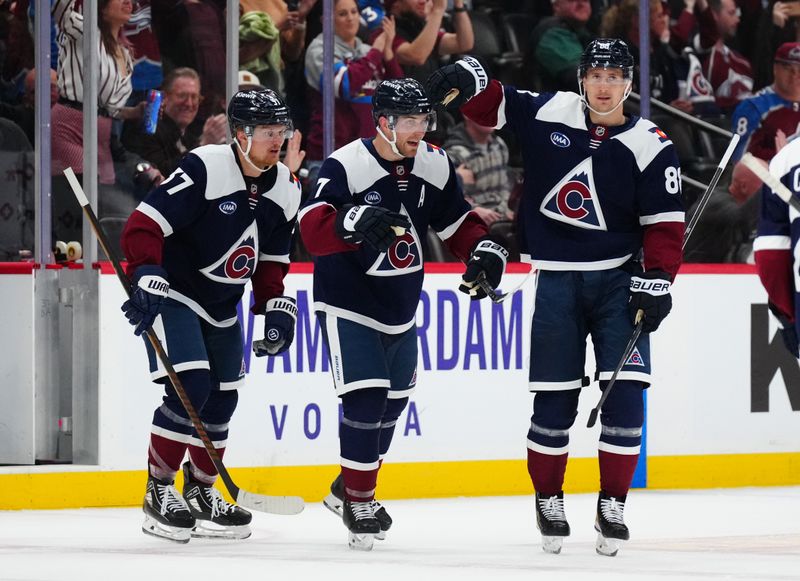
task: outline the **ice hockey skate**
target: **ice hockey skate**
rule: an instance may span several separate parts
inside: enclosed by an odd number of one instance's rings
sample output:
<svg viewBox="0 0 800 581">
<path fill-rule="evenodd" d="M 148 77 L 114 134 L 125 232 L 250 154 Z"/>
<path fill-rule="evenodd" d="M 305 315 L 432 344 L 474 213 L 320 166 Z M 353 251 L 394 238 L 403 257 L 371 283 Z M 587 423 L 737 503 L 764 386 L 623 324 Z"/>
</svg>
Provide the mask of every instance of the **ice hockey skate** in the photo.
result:
<svg viewBox="0 0 800 581">
<path fill-rule="evenodd" d="M 598 495 L 597 514 L 595 528 L 598 533 L 596 544 L 597 554 L 614 557 L 618 552 L 622 541 L 629 540 L 629 531 L 623 520 L 626 496 L 612 497 L 602 491 Z"/>
<path fill-rule="evenodd" d="M 345 499 L 343 503 L 342 514 L 343 521 L 349 532 L 348 546 L 352 549 L 357 550 L 370 551 L 373 547 L 374 539 L 381 531 L 379 522 L 375 516 L 373 510 L 373 501 L 355 502 Z"/>
<path fill-rule="evenodd" d="M 324 506 L 342 518 L 343 503 L 344 501 L 344 485 L 342 476 L 340 473 L 330 486 L 330 492 L 323 501 Z M 386 537 L 386 533 L 392 525 L 392 519 L 384 507 L 377 501 L 373 500 L 373 512 L 379 523 L 381 530 L 374 538 L 378 540 L 384 540 Z"/>
<path fill-rule="evenodd" d="M 545 552 L 555 554 L 561 553 L 563 538 L 570 535 L 570 527 L 566 519 L 564 508 L 563 490 L 555 495 L 545 496 L 537 492 L 535 496 L 536 506 L 537 525 L 542 535 L 542 547 Z"/>
<path fill-rule="evenodd" d="M 183 496 L 190 511 L 196 522 L 195 526 L 191 529 L 191 536 L 197 538 L 230 539 L 234 540 L 245 539 L 252 535 L 249 525 L 253 517 L 250 512 L 234 504 L 228 503 L 217 489 L 193 478 L 188 461 L 183 465 L 184 481 Z"/>
<path fill-rule="evenodd" d="M 191 537 L 191 532 L 196 522 L 183 498 L 177 491 L 173 482 L 165 481 L 149 476 L 143 506 L 145 520 L 142 526 L 142 531 L 147 534 L 180 543 L 188 543 Z"/>
</svg>

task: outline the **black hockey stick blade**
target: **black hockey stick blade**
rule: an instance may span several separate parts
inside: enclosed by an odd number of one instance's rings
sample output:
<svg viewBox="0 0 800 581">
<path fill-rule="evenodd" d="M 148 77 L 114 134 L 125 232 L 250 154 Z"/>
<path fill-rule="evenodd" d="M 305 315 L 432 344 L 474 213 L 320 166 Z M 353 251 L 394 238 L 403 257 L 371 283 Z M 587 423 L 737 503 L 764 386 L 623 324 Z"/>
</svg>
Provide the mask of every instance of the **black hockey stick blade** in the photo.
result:
<svg viewBox="0 0 800 581">
<path fill-rule="evenodd" d="M 303 510 L 304 502 L 302 498 L 289 496 L 270 496 L 257 494 L 242 490 L 235 484 L 206 431 L 173 366 L 154 330 L 150 327 L 145 334 L 165 369 L 170 380 L 194 428 L 231 497 L 240 505 L 255 510 L 277 514 L 297 514 Z M 131 295 L 130 281 L 123 270 L 119 259 L 108 241 L 107 237 L 94 212 L 72 168 L 68 167 L 63 171 L 77 200 L 88 220 L 102 248 L 111 262 L 116 274 L 128 297 Z"/>
<path fill-rule="evenodd" d="M 638 319 L 632 335 L 618 364 L 614 371 L 607 387 L 603 392 L 597 405 L 591 411 L 587 423 L 587 427 L 591 428 L 595 425 L 599 413 L 604 403 L 612 389 L 622 368 L 629 358 L 642 331 L 643 321 L 641 317 L 637 317 Z"/>
</svg>

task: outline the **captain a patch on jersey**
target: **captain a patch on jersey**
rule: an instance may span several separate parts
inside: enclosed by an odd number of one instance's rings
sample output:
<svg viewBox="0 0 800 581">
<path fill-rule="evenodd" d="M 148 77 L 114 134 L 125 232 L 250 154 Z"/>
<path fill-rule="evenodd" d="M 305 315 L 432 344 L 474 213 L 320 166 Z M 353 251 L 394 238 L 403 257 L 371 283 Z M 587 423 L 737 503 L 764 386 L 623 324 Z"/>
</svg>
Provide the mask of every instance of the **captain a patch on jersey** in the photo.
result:
<svg viewBox="0 0 800 581">
<path fill-rule="evenodd" d="M 544 198 L 540 207 L 541 213 L 551 218 L 580 228 L 600 230 L 607 230 L 605 219 L 598 199 L 595 185 L 591 158 L 586 158 L 566 174 L 564 178 L 555 185 Z"/>
</svg>

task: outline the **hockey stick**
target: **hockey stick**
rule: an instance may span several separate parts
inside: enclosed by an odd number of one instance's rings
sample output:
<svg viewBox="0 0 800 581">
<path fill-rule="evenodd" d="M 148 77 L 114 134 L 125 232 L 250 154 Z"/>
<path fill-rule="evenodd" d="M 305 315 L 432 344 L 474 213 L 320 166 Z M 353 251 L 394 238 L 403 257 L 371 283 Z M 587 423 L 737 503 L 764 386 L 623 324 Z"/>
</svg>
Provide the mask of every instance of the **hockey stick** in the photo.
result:
<svg viewBox="0 0 800 581">
<path fill-rule="evenodd" d="M 612 389 L 622 368 L 630 357 L 642 332 L 643 320 L 643 311 L 639 310 L 636 317 L 637 321 L 632 335 L 623 353 L 623 355 L 613 373 L 608 385 L 602 394 L 597 404 L 591 411 L 587 423 L 587 427 L 591 428 L 595 425 L 598 414 Z"/>
<path fill-rule="evenodd" d="M 698 221 L 727 165 L 729 160 L 739 141 L 739 135 L 734 133 L 719 163 L 711 180 L 697 205 L 695 212 L 685 230 L 682 249 L 684 249 Z M 598 414 L 607 398 L 616 381 L 618 375 L 629 358 L 642 331 L 642 325 L 643 311 L 639 310 L 636 316 L 635 328 L 622 356 L 606 388 L 602 393 L 597 405 L 591 411 L 586 427 L 594 427 Z"/>
<path fill-rule="evenodd" d="M 749 169 L 766 185 L 770 188 L 786 203 L 791 206 L 796 210 L 800 211 L 800 200 L 776 177 L 756 159 L 753 155 L 748 152 L 741 158 L 741 162 Z"/>
<path fill-rule="evenodd" d="M 682 249 L 685 249 L 687 243 L 701 215 L 709 201 L 712 194 L 730 158 L 738 143 L 740 138 L 738 134 L 733 134 L 724 154 L 719 163 L 711 180 L 702 196 L 697 204 L 696 209 L 685 231 L 684 239 Z"/>
<path fill-rule="evenodd" d="M 258 494 L 241 489 L 235 484 L 206 431 L 178 376 L 154 330 L 151 328 L 146 331 L 146 336 L 164 367 L 177 394 L 208 454 L 224 483 L 231 497 L 241 506 L 263 512 L 288 515 L 300 513 L 304 507 L 303 498 L 291 496 L 274 496 Z M 107 238 L 86 196 L 71 167 L 63 171 L 78 202 L 82 208 L 102 248 L 110 260 L 118 278 L 129 298 L 131 294 L 130 282 Z"/>
<path fill-rule="evenodd" d="M 503 302 L 513 295 L 522 288 L 534 270 L 532 268 L 526 275 L 524 279 L 512 290 L 508 292 L 503 292 L 498 289 L 493 289 L 488 281 L 484 272 L 480 273 L 476 281 L 478 285 L 486 294 L 492 302 L 499 304 Z"/>
</svg>

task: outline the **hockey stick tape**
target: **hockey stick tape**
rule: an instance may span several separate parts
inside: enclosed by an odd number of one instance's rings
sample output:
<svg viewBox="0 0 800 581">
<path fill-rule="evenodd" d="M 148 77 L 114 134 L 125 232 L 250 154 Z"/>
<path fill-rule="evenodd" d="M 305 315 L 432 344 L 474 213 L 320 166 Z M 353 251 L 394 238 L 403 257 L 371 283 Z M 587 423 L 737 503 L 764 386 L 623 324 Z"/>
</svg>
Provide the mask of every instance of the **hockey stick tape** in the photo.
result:
<svg viewBox="0 0 800 581">
<path fill-rule="evenodd" d="M 74 194 L 78 201 L 80 206 L 83 207 L 89 206 L 89 202 L 72 168 L 68 166 L 63 172 L 71 186 Z"/>
<path fill-rule="evenodd" d="M 757 176 L 763 183 L 769 187 L 785 202 L 800 212 L 800 202 L 785 185 L 766 168 L 753 155 L 748 152 L 741 158 L 741 162 Z"/>
</svg>

